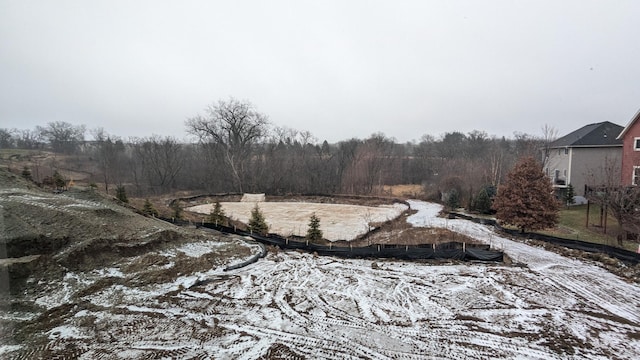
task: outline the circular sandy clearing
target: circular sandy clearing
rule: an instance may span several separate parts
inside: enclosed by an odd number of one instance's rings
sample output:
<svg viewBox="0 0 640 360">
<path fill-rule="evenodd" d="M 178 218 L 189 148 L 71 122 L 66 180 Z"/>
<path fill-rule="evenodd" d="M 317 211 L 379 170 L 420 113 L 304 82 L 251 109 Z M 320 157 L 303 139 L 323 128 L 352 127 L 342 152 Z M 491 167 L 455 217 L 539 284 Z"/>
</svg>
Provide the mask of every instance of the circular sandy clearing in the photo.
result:
<svg viewBox="0 0 640 360">
<path fill-rule="evenodd" d="M 259 202 L 258 206 L 262 212 L 269 227 L 269 231 L 284 236 L 306 236 L 310 216 L 315 213 L 320 220 L 320 228 L 323 232 L 324 238 L 330 241 L 345 240 L 352 240 L 370 230 L 369 224 L 391 220 L 395 218 L 409 208 L 405 205 L 398 203 L 391 205 L 382 205 L 377 207 L 341 204 L 334 204 L 299 202 Z M 243 202 L 220 202 L 227 216 L 245 223 L 249 222 L 251 211 L 257 203 Z M 205 204 L 187 208 L 188 211 L 204 214 L 209 214 L 214 204 Z"/>
</svg>

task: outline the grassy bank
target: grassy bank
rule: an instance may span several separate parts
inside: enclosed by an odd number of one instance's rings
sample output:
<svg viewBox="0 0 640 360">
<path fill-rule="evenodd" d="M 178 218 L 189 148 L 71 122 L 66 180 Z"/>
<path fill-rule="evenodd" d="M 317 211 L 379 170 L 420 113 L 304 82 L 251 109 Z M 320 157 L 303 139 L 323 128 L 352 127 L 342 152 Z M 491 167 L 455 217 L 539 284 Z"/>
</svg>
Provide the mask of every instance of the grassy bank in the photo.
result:
<svg viewBox="0 0 640 360">
<path fill-rule="evenodd" d="M 605 219 L 601 214 L 601 210 L 600 206 L 590 203 L 589 208 L 588 227 L 587 224 L 587 205 L 583 205 L 573 206 L 568 209 L 564 208 L 560 211 L 559 222 L 557 227 L 551 230 L 539 231 L 541 233 L 558 237 L 609 245 L 618 246 L 618 242 L 616 237 L 619 231 L 619 227 L 615 218 L 608 216 L 606 219 L 606 230 L 605 227 Z M 638 244 L 624 239 L 623 244 L 624 248 L 634 251 L 638 250 Z"/>
</svg>

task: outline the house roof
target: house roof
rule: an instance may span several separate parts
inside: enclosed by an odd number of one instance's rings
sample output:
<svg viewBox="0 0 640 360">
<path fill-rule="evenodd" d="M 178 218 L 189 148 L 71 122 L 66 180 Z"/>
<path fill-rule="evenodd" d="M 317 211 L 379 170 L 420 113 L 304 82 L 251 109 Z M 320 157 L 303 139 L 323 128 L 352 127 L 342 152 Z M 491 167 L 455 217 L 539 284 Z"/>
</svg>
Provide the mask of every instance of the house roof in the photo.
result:
<svg viewBox="0 0 640 360">
<path fill-rule="evenodd" d="M 622 140 L 618 139 L 618 136 L 624 128 L 622 126 L 606 121 L 605 122 L 590 124 L 572 132 L 554 141 L 550 144 L 550 148 L 569 147 L 592 146 L 622 146 Z"/>
<path fill-rule="evenodd" d="M 618 140 L 622 140 L 625 134 L 632 126 L 636 121 L 640 119 L 640 110 L 638 110 L 631 120 L 629 122 L 622 132 L 621 132 L 617 138 Z"/>
</svg>

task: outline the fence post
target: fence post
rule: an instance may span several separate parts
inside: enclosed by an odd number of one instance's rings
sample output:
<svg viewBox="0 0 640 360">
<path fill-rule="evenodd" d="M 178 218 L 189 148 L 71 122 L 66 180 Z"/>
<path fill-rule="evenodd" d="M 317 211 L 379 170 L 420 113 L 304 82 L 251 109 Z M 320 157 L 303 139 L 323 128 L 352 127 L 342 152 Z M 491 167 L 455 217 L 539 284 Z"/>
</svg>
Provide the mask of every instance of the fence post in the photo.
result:
<svg viewBox="0 0 640 360">
<path fill-rule="evenodd" d="M 463 242 L 463 253 L 466 252 L 466 242 Z"/>
</svg>

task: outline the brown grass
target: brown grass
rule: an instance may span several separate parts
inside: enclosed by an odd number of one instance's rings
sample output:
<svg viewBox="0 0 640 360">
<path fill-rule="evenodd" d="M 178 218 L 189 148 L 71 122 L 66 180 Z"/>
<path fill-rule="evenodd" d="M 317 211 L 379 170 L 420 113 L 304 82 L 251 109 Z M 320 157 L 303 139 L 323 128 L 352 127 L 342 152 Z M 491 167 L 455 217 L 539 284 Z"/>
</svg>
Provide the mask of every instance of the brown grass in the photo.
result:
<svg viewBox="0 0 640 360">
<path fill-rule="evenodd" d="M 424 194 L 422 185 L 412 184 L 406 184 L 402 185 L 383 185 L 382 187 L 378 187 L 377 191 L 384 195 L 389 196 L 404 198 L 421 198 Z"/>
</svg>

